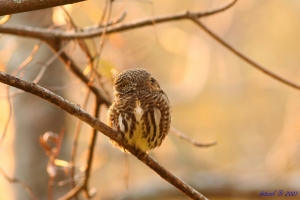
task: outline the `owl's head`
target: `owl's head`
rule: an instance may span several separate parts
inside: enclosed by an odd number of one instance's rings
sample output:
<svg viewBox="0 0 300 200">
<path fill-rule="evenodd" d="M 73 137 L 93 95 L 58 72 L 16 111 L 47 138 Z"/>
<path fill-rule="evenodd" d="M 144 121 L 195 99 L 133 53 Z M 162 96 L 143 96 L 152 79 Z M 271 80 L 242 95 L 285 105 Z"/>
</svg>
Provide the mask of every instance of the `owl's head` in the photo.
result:
<svg viewBox="0 0 300 200">
<path fill-rule="evenodd" d="M 135 69 L 130 69 L 122 72 L 114 78 L 114 85 L 115 95 L 118 96 L 127 94 L 140 93 L 150 92 L 157 91 L 161 91 L 160 87 L 158 83 L 152 75 L 147 70 L 139 68 Z"/>
</svg>

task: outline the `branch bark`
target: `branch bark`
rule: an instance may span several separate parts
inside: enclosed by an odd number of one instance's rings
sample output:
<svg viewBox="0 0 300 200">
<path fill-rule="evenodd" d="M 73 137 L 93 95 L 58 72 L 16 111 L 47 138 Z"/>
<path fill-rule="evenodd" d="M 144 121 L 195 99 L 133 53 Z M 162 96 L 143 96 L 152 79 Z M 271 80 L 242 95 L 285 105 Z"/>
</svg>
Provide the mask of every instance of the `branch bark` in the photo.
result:
<svg viewBox="0 0 300 200">
<path fill-rule="evenodd" d="M 0 12 L 0 16 L 18 13 L 24 12 L 31 11 L 48 8 L 59 6 L 63 5 L 77 3 L 77 2 L 86 1 L 84 0 L 29 0 L 31 1 L 25 0 L 1 0 Z"/>
<path fill-rule="evenodd" d="M 192 199 L 202 200 L 206 200 L 207 198 L 194 189 L 161 166 L 152 158 L 146 153 L 142 152 L 127 144 L 123 143 L 122 134 L 114 130 L 103 123 L 97 118 L 92 116 L 88 113 L 80 108 L 80 106 L 71 103 L 65 99 L 46 89 L 34 83 L 31 83 L 8 74 L 0 71 L 0 82 L 15 87 L 24 91 L 35 95 L 55 105 L 64 110 L 70 114 L 85 122 L 95 129 L 101 132 L 110 138 L 115 141 L 148 166 L 164 179 L 170 183 L 183 193 Z"/>
</svg>

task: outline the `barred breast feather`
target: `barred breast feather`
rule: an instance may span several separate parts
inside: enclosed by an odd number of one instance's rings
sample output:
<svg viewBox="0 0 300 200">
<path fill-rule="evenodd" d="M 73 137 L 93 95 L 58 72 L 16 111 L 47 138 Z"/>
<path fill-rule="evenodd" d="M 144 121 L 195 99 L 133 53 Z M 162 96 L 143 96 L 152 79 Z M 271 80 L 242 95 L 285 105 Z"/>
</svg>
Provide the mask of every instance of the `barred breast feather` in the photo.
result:
<svg viewBox="0 0 300 200">
<path fill-rule="evenodd" d="M 160 95 L 156 95 L 153 97 L 147 97 L 139 99 L 137 98 L 131 99 L 127 99 L 127 104 L 125 105 L 119 104 L 118 102 L 114 102 L 115 105 L 110 108 L 109 113 L 109 125 L 115 129 L 120 131 L 124 133 L 124 137 L 127 143 L 134 146 L 139 149 L 143 151 L 147 151 L 161 145 L 162 141 L 169 130 L 170 126 L 170 110 L 168 105 L 169 103 L 167 98 L 164 93 Z"/>
</svg>

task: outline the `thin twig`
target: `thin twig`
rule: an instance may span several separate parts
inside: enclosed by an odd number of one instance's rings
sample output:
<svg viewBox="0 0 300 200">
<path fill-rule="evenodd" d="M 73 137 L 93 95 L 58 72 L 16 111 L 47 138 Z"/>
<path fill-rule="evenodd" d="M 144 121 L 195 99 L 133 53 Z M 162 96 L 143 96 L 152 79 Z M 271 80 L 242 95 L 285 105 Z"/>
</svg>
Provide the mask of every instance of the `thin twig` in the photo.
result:
<svg viewBox="0 0 300 200">
<path fill-rule="evenodd" d="M 46 70 L 49 66 L 51 64 L 58 58 L 59 58 L 60 54 L 64 51 L 65 47 L 65 46 L 59 50 L 44 64 L 42 64 L 42 66 L 38 74 L 32 82 L 37 83 L 40 81 Z M 19 66 L 12 74 L 13 75 L 17 75 L 19 72 L 22 76 L 24 73 L 25 67 L 29 66 L 28 65 L 32 60 L 40 46 L 40 40 L 34 47 L 34 48 L 31 53 L 26 59 L 26 60 L 22 62 Z M 0 98 L 12 98 L 24 93 L 24 91 L 17 91 L 11 94 L 10 93 L 9 88 L 7 88 L 7 95 L 3 96 L 0 96 Z M 0 139 L 0 143 L 1 145 L 1 141 Z M 10 101 L 9 99 L 7 100 Z M 67 87 L 69 87 L 68 85 Z M 49 88 L 51 88 L 50 86 Z M 53 88 L 55 88 L 54 86 Z"/>
<path fill-rule="evenodd" d="M 97 88 L 92 84 L 90 84 L 89 78 L 88 78 L 84 75 L 80 69 L 75 63 L 66 53 L 62 53 L 60 57 L 60 58 L 66 65 L 70 67 L 73 73 L 84 82 L 91 91 L 92 92 L 94 93 L 96 97 L 98 102 L 107 105 L 105 106 L 110 106 L 111 102 L 111 101 L 107 95 Z"/>
<path fill-rule="evenodd" d="M 176 129 L 173 127 L 171 127 L 170 130 L 172 133 L 176 134 L 179 138 L 184 140 L 197 147 L 210 147 L 215 145 L 217 144 L 216 140 L 215 142 L 207 143 L 201 143 L 191 138 L 180 131 Z"/>
<path fill-rule="evenodd" d="M 105 1 L 101 14 L 100 20 L 97 26 L 100 27 L 104 25 L 104 28 L 107 27 L 107 24 L 103 24 L 106 14 L 106 13 L 108 9 L 107 9 L 110 5 L 111 4 L 110 0 L 105 0 Z"/>
<path fill-rule="evenodd" d="M 35 194 L 29 185 L 27 184 L 23 181 L 17 178 L 10 178 L 4 171 L 0 166 L 0 172 L 3 177 L 9 182 L 12 183 L 16 183 L 21 185 L 27 192 L 33 200 L 38 200 L 37 196 Z"/>
<path fill-rule="evenodd" d="M 201 200 L 208 199 L 187 184 L 161 166 L 153 159 L 146 153 L 136 149 L 134 147 L 127 144 L 122 140 L 121 133 L 115 130 L 103 123 L 97 118 L 89 114 L 78 106 L 69 102 L 65 99 L 46 89 L 34 83 L 29 82 L 10 75 L 4 72 L 0 72 L 0 82 L 20 89 L 37 96 L 55 105 L 85 122 L 98 131 L 103 133 L 111 139 L 115 141 L 121 146 L 140 160 L 152 169 L 159 175 L 164 179 L 174 186 L 183 193 L 192 199 L 197 199 Z M 69 192 L 77 193 L 79 192 L 78 188 L 82 188 L 82 185 L 77 186 Z M 91 144 L 95 143 L 96 133 L 93 140 L 92 137 Z M 90 149 L 90 156 L 93 152 L 93 149 Z M 71 198 L 74 196 L 68 196 Z M 90 160 L 88 163 L 90 164 Z"/>
<path fill-rule="evenodd" d="M 21 72 L 26 68 L 24 67 L 27 67 L 29 63 L 31 63 L 33 59 L 40 47 L 42 43 L 42 41 L 38 41 L 34 46 L 29 56 L 18 66 L 16 70 L 14 70 L 13 75 L 16 75 Z"/>
<path fill-rule="evenodd" d="M 8 107 L 9 109 L 8 116 L 7 120 L 6 120 L 3 132 L 1 135 L 0 142 L 0 147 L 6 136 L 7 130 L 10 122 L 12 111 L 11 98 L 15 95 L 11 95 L 10 92 L 10 88 L 8 85 L 6 88 L 6 96 L 4 96 L 6 99 L 7 97 Z M 13 73 L 15 75 L 17 74 L 27 66 L 32 60 L 36 54 L 36 53 L 40 46 L 41 42 L 39 41 L 34 47 L 31 53 L 19 66 Z M 23 91 L 16 91 L 17 95 L 23 93 Z M 3 97 L 2 95 L 0 98 L 4 98 Z"/>
<path fill-rule="evenodd" d="M 79 46 L 85 54 L 89 60 L 89 62 L 92 62 L 93 58 L 84 40 L 83 39 L 79 39 L 77 40 L 79 45 Z M 63 6 L 61 6 L 62 11 L 63 10 L 67 17 L 71 25 L 75 30 L 76 31 L 77 31 L 81 29 L 77 27 L 74 21 L 71 17 L 71 16 Z"/>
<path fill-rule="evenodd" d="M 104 48 L 104 46 L 107 41 L 106 31 L 107 27 L 119 22 L 118 14 L 117 17 L 115 19 L 110 21 L 111 16 L 113 7 L 113 1 L 111 0 L 106 0 L 106 3 L 103 9 L 103 14 L 101 18 L 100 24 L 102 24 L 103 30 L 104 30 L 102 35 L 101 36 L 98 49 L 96 53 L 95 58 L 93 64 L 92 71 L 90 79 L 91 82 L 92 80 L 92 83 L 95 79 L 99 85 L 106 94 L 108 97 L 109 95 L 109 94 L 107 90 L 105 88 L 102 81 L 101 82 L 102 75 L 98 72 L 100 61 L 101 55 Z M 104 19 L 107 12 L 107 19 L 105 23 L 104 24 Z M 120 10 L 119 14 L 121 12 Z"/>
<path fill-rule="evenodd" d="M 92 68 L 92 72 L 91 74 L 90 81 L 93 82 L 97 76 L 96 77 L 98 67 L 102 52 L 104 48 L 104 45 L 106 41 L 106 34 L 107 26 L 104 26 L 103 30 L 104 30 L 101 36 L 98 49 L 97 50 L 96 56 L 94 64 Z M 108 24 L 111 16 L 112 8 L 112 4 L 111 0 L 107 0 L 107 6 L 105 6 L 105 11 L 104 9 L 103 13 L 107 13 L 107 19 L 105 24 Z M 103 14 L 103 18 L 104 20 L 104 16 Z"/>
<path fill-rule="evenodd" d="M 67 44 L 66 44 L 61 48 L 49 59 L 48 60 L 45 64 L 43 64 L 38 74 L 34 80 L 31 82 L 38 83 L 44 74 L 46 70 L 50 65 L 51 64 L 57 59 L 60 57 L 60 53 L 61 55 L 64 51 Z"/>
<path fill-rule="evenodd" d="M 81 120 L 78 120 L 75 132 L 75 134 L 73 142 L 72 150 L 71 154 L 70 165 L 71 167 L 70 172 L 72 187 L 73 189 L 76 186 L 74 178 L 75 176 L 75 167 L 76 157 L 78 141 L 81 128 L 82 122 Z M 89 97 L 90 97 L 90 90 L 88 90 L 85 96 L 82 108 L 85 109 L 87 105 Z M 75 197 L 76 199 L 76 196 Z"/>
<path fill-rule="evenodd" d="M 74 26 L 75 30 L 79 30 L 76 25 L 74 21 L 71 17 L 71 16 L 68 12 L 64 6 L 60 6 L 60 7 L 64 12 L 67 17 L 67 19 L 65 19 L 66 21 L 69 20 L 69 21 L 73 28 Z"/>
<path fill-rule="evenodd" d="M 92 166 L 93 157 L 96 143 L 97 136 L 98 134 L 98 130 L 94 128 L 93 131 L 90 141 L 89 145 L 88 158 L 86 165 L 85 175 L 84 186 L 84 190 L 87 198 L 91 198 L 88 189 L 88 183 L 91 172 Z M 98 101 L 95 101 L 94 115 L 98 120 L 100 112 L 100 108 L 101 104 L 100 105 Z"/>
</svg>

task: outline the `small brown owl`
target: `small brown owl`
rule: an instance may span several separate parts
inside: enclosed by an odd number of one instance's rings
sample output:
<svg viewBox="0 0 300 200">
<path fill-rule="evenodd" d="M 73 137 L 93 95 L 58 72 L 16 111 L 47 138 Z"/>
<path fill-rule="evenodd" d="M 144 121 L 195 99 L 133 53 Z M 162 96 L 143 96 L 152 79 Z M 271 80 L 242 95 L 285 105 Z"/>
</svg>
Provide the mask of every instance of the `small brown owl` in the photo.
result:
<svg viewBox="0 0 300 200">
<path fill-rule="evenodd" d="M 113 82 L 115 99 L 108 112 L 108 125 L 114 129 L 122 132 L 124 141 L 134 147 L 145 152 L 161 145 L 162 141 L 165 137 L 170 129 L 171 115 L 171 110 L 170 103 L 166 95 L 160 87 L 157 81 L 149 72 L 144 69 L 131 69 L 123 72 L 118 75 Z M 112 141 L 115 146 L 119 146 L 114 142 Z"/>
</svg>

